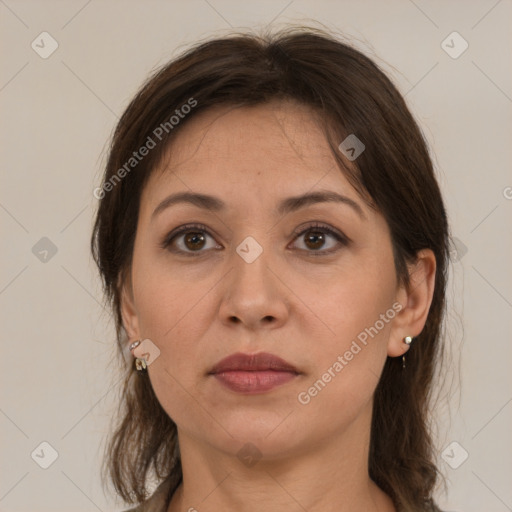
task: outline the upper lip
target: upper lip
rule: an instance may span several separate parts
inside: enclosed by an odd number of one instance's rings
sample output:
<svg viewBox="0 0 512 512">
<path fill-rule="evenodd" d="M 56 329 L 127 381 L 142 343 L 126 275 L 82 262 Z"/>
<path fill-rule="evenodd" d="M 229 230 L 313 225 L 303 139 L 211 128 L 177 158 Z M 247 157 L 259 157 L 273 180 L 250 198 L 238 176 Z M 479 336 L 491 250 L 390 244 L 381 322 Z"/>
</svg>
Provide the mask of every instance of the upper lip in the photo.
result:
<svg viewBox="0 0 512 512">
<path fill-rule="evenodd" d="M 277 356 L 272 354 L 263 352 L 255 354 L 248 354 L 239 352 L 231 355 L 223 359 L 214 365 L 209 373 L 212 374 L 228 371 L 262 371 L 266 370 L 283 371 L 295 373 L 300 373 L 294 366 Z"/>
</svg>

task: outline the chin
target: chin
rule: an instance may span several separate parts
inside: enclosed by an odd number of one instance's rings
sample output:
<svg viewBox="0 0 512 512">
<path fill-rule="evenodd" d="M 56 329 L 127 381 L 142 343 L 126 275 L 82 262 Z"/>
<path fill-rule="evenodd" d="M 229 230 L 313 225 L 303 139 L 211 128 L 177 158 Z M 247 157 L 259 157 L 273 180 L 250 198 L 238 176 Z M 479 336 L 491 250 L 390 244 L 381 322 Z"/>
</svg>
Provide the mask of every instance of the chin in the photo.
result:
<svg viewBox="0 0 512 512">
<path fill-rule="evenodd" d="M 202 432 L 200 435 L 207 439 L 219 449 L 232 455 L 236 455 L 245 445 L 252 445 L 268 459 L 276 459 L 284 456 L 297 448 L 300 444 L 309 442 L 307 426 L 302 422 L 293 421 L 293 413 L 289 414 L 291 410 L 283 409 L 278 413 L 270 411 L 267 413 L 260 411 L 237 410 L 230 414 L 222 414 L 222 427 Z"/>
</svg>

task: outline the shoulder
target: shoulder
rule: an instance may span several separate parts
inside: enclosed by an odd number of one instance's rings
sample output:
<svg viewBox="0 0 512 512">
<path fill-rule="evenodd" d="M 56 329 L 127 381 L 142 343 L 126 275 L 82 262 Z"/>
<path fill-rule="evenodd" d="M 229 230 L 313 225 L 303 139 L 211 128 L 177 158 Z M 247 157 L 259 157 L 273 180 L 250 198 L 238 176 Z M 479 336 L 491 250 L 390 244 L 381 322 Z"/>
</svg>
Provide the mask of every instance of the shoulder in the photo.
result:
<svg viewBox="0 0 512 512">
<path fill-rule="evenodd" d="M 152 496 L 142 503 L 132 508 L 121 511 L 124 512 L 166 512 L 167 508 L 166 503 L 162 502 L 159 499 L 158 503 L 154 500 Z"/>
<path fill-rule="evenodd" d="M 427 510 L 427 512 L 443 512 L 436 504 L 432 502 L 431 506 Z"/>
<path fill-rule="evenodd" d="M 155 508 L 155 507 L 151 502 L 151 498 L 149 498 L 149 499 L 140 504 L 139 505 L 129 509 L 124 510 L 121 512 L 166 512 L 166 508 L 161 506 L 159 508 Z"/>
<path fill-rule="evenodd" d="M 142 503 L 132 508 L 125 510 L 121 512 L 166 512 L 171 498 L 171 491 L 173 480 L 172 478 L 168 478 L 161 483 L 151 496 Z"/>
</svg>

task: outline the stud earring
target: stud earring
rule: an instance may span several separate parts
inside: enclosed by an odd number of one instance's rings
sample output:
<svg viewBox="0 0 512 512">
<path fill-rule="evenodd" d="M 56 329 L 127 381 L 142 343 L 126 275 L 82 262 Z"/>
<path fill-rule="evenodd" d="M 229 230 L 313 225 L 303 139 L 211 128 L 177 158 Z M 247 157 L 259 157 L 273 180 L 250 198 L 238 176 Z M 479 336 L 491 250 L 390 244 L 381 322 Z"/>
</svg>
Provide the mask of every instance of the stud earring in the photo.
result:
<svg viewBox="0 0 512 512">
<path fill-rule="evenodd" d="M 411 345 L 413 338 L 414 337 L 408 336 L 407 336 L 403 338 L 403 342 L 407 345 Z M 404 370 L 406 366 L 405 357 L 405 353 L 402 357 L 402 367 Z"/>
<path fill-rule="evenodd" d="M 145 360 L 146 359 L 136 357 L 135 360 L 135 367 L 137 371 L 141 371 L 143 372 L 147 371 L 147 364 Z M 138 340 L 129 345 L 129 349 L 133 356 L 133 350 L 139 346 L 142 340 Z"/>
</svg>

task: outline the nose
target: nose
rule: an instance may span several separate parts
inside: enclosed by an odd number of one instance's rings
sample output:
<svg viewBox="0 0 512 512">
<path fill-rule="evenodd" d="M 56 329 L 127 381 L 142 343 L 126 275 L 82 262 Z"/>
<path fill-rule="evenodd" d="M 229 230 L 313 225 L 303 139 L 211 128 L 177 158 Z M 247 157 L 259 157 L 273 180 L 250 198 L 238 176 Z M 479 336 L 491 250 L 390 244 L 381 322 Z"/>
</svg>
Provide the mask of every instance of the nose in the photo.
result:
<svg viewBox="0 0 512 512">
<path fill-rule="evenodd" d="M 234 251 L 232 261 L 233 269 L 224 277 L 222 300 L 219 310 L 219 314 L 223 323 L 231 327 L 235 324 L 241 324 L 250 330 L 265 328 L 275 329 L 283 325 L 287 320 L 289 313 L 289 303 L 288 296 L 289 290 L 280 279 L 278 270 L 272 266 L 264 251 L 253 261 L 248 263 Z"/>
</svg>

